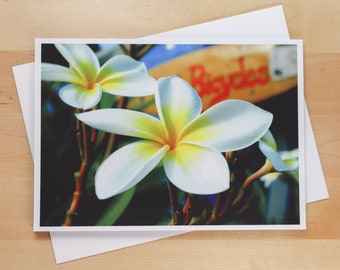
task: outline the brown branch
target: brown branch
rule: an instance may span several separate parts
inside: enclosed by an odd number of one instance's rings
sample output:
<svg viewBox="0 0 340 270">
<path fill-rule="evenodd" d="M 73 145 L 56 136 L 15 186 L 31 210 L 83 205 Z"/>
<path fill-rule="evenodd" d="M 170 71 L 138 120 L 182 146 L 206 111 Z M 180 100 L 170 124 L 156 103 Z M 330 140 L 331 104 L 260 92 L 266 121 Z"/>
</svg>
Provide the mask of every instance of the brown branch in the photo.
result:
<svg viewBox="0 0 340 270">
<path fill-rule="evenodd" d="M 170 225 L 178 225 L 179 223 L 178 203 L 177 192 L 176 187 L 168 180 L 167 179 L 167 183 L 169 194 L 170 204 L 172 211 L 172 219 Z"/>
<path fill-rule="evenodd" d="M 187 199 L 183 207 L 182 212 L 184 216 L 184 218 L 182 224 L 184 225 L 188 225 L 190 222 L 192 218 L 192 203 L 193 205 L 192 198 L 193 194 L 188 193 Z"/>
<path fill-rule="evenodd" d="M 255 181 L 259 178 L 265 175 L 273 170 L 272 164 L 267 160 L 266 160 L 264 165 L 258 170 L 249 176 L 248 176 L 241 187 L 237 196 L 233 202 L 233 206 L 238 205 L 236 204 L 240 203 L 244 196 L 247 188 Z"/>
<path fill-rule="evenodd" d="M 77 131 L 78 145 L 81 146 L 80 149 L 81 158 L 82 160 L 79 171 L 74 173 L 75 181 L 75 189 L 71 203 L 69 208 L 66 212 L 65 222 L 64 220 L 63 226 L 71 226 L 73 223 L 73 217 L 77 215 L 77 212 L 79 207 L 80 201 L 83 191 L 83 182 L 86 177 L 88 169 L 89 155 L 89 149 L 87 131 L 86 125 L 81 122 L 82 128 L 81 130 L 79 126 L 80 124 L 77 120 L 76 125 Z"/>
</svg>

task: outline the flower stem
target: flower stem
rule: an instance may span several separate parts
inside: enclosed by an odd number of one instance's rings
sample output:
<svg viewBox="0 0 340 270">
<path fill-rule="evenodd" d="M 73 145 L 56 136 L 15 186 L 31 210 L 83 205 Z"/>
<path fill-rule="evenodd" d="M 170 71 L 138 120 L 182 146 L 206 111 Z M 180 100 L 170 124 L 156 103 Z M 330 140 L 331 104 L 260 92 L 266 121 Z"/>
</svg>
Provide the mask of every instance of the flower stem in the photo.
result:
<svg viewBox="0 0 340 270">
<path fill-rule="evenodd" d="M 91 139 L 90 140 L 93 145 L 95 143 L 97 138 L 98 132 L 96 129 L 92 128 L 91 131 Z"/>
<path fill-rule="evenodd" d="M 226 199 L 224 204 L 220 211 L 218 213 L 218 218 L 222 218 L 228 211 L 230 208 L 232 204 L 232 200 L 234 193 L 234 188 L 233 186 L 228 190 Z"/>
<path fill-rule="evenodd" d="M 116 137 L 114 133 L 111 133 L 109 137 L 109 138 L 106 148 L 104 156 L 104 159 L 106 159 L 111 153 L 114 146 L 115 138 Z"/>
<path fill-rule="evenodd" d="M 86 176 L 88 170 L 89 154 L 89 149 L 87 131 L 85 123 L 81 123 L 81 129 L 79 128 L 80 123 L 77 121 L 76 125 L 77 131 L 78 146 L 80 147 L 80 156 L 82 160 L 79 171 L 74 173 L 75 181 L 75 192 L 74 190 L 72 201 L 69 208 L 66 212 L 65 222 L 64 220 L 63 226 L 71 226 L 73 223 L 73 218 L 77 213 L 79 207 L 80 201 L 83 191 L 83 183 Z"/>
<path fill-rule="evenodd" d="M 182 214 L 183 212 L 184 218 L 182 224 L 184 225 L 188 225 L 190 222 L 192 218 L 192 199 L 193 195 L 189 193 L 188 194 L 187 199 L 183 207 Z"/>
<path fill-rule="evenodd" d="M 258 170 L 249 176 L 248 176 L 241 187 L 237 196 L 233 202 L 233 206 L 238 205 L 236 204 L 240 203 L 244 196 L 247 188 L 256 180 L 261 177 L 265 175 L 273 170 L 273 168 L 271 164 L 268 160 L 266 160 L 264 165 Z"/>
<path fill-rule="evenodd" d="M 178 220 L 179 220 L 178 216 L 179 214 L 177 210 L 178 210 L 178 201 L 176 187 L 168 180 L 167 179 L 167 184 L 169 193 L 170 203 L 172 211 L 172 220 L 170 224 L 173 225 L 178 225 Z"/>
<path fill-rule="evenodd" d="M 138 53 L 137 52 L 135 56 L 139 59 L 143 57 L 152 47 L 154 45 L 144 45 L 146 46 L 142 48 L 142 51 L 141 49 Z"/>
<path fill-rule="evenodd" d="M 82 136 L 82 132 L 80 126 L 80 120 L 78 119 L 76 119 L 76 130 L 77 142 L 79 150 L 79 153 L 82 160 L 83 158 L 83 153 Z"/>
<path fill-rule="evenodd" d="M 82 161 L 81 166 L 79 172 L 75 172 L 75 180 L 76 184 L 74 193 L 73 194 L 73 198 L 69 208 L 66 213 L 65 221 L 64 222 L 63 226 L 71 226 L 73 221 L 73 218 L 77 213 L 80 202 L 81 196 L 83 192 L 83 179 L 85 178 L 85 174 L 87 169 L 87 163 L 84 161 Z"/>
<path fill-rule="evenodd" d="M 207 225 L 212 224 L 216 221 L 218 217 L 218 213 L 223 196 L 223 193 L 219 193 L 217 196 L 216 200 L 215 205 L 209 219 L 206 223 Z"/>
<path fill-rule="evenodd" d="M 123 44 L 121 44 L 119 45 L 122 50 L 126 55 L 130 55 L 130 50 L 126 48 Z"/>
</svg>

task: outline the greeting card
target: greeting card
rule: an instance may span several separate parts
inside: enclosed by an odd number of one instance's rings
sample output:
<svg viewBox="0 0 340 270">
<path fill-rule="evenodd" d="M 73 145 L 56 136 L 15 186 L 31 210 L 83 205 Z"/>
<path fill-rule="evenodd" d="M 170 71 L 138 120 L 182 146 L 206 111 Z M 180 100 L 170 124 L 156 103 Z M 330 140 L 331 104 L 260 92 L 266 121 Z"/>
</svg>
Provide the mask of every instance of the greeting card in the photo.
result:
<svg viewBox="0 0 340 270">
<path fill-rule="evenodd" d="M 48 40 L 38 39 L 36 45 L 36 101 L 42 106 L 36 106 L 36 117 L 35 186 L 35 230 L 61 231 L 76 230 L 169 230 L 208 229 L 300 229 L 305 227 L 304 206 L 304 120 L 302 64 L 302 43 L 298 41 L 281 42 L 227 41 L 185 43 L 131 43 L 125 40 Z"/>
</svg>

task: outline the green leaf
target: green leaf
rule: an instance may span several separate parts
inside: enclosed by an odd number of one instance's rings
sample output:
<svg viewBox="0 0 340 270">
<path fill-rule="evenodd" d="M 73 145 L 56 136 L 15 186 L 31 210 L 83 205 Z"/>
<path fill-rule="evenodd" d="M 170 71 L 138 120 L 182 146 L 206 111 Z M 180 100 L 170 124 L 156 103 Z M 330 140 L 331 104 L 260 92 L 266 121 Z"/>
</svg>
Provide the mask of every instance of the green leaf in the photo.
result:
<svg viewBox="0 0 340 270">
<path fill-rule="evenodd" d="M 140 101 L 138 104 L 134 105 L 130 108 L 131 110 L 142 111 L 143 111 L 149 107 L 155 104 L 155 102 L 154 98 L 144 101 L 143 101 L 142 97 Z"/>
<path fill-rule="evenodd" d="M 264 192 L 263 189 L 260 184 L 259 181 L 255 181 L 252 186 L 252 190 L 254 194 L 255 194 L 257 198 L 258 208 L 259 213 L 261 213 L 263 219 L 267 214 L 267 197 Z"/>
<path fill-rule="evenodd" d="M 162 185 L 166 185 L 166 181 L 167 179 L 165 174 L 164 169 L 161 163 L 159 163 L 143 180 L 139 182 L 137 186 L 138 188 L 137 192 L 142 192 L 149 191 L 153 189 L 157 189 L 158 187 Z"/>
<path fill-rule="evenodd" d="M 102 95 L 102 97 L 100 101 L 100 108 L 111 108 L 115 106 L 118 101 L 117 97 L 114 95 L 103 92 Z"/>
<path fill-rule="evenodd" d="M 96 226 L 110 226 L 114 224 L 119 218 L 123 213 L 129 204 L 132 199 L 135 192 L 136 186 L 135 186 L 130 189 L 114 197 L 111 203 L 100 219 L 96 222 Z"/>
</svg>

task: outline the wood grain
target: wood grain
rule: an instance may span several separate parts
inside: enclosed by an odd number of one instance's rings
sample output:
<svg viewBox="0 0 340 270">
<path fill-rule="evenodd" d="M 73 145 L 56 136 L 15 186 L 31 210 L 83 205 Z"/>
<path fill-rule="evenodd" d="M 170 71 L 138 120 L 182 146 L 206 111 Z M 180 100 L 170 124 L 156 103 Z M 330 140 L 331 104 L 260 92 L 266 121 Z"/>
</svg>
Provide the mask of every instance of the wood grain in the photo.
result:
<svg viewBox="0 0 340 270">
<path fill-rule="evenodd" d="M 115 1 L 94 0 L 90 1 L 32 1 L 8 0 L 0 2 L 0 194 L 0 264 L 2 269 L 184 269 L 339 269 L 340 265 L 340 175 L 339 171 L 340 145 L 340 30 L 340 3 L 333 0 L 270 1 L 266 0 L 251 1 L 221 0 L 199 1 L 189 0 L 139 1 L 135 0 Z M 305 95 L 330 195 L 329 199 L 307 205 L 307 231 L 228 231 L 194 232 L 59 265 L 55 263 L 48 233 L 32 233 L 33 207 L 33 165 L 11 68 L 12 66 L 33 61 L 34 37 L 138 37 L 272 6 L 282 4 L 285 11 L 288 26 L 292 37 L 304 39 L 305 59 Z"/>
</svg>

